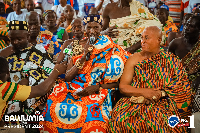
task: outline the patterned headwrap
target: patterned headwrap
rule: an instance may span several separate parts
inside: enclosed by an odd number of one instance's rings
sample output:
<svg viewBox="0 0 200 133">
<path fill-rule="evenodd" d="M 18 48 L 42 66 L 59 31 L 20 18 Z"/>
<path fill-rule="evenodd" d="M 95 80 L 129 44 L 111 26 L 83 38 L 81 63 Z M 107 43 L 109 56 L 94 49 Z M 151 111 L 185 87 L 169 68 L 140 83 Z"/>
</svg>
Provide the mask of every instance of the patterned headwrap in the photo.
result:
<svg viewBox="0 0 200 133">
<path fill-rule="evenodd" d="M 84 16 L 83 21 L 83 25 L 85 25 L 90 22 L 96 22 L 100 24 L 101 26 L 102 24 L 103 19 L 101 15 L 90 15 L 88 16 Z"/>
<path fill-rule="evenodd" d="M 47 14 L 52 12 L 56 14 L 54 11 L 55 10 L 45 10 L 43 14 L 43 19 Z"/>
<path fill-rule="evenodd" d="M 8 30 L 27 30 L 28 32 L 28 23 L 25 21 L 19 21 L 13 20 L 15 21 L 9 21 L 8 24 Z"/>
</svg>

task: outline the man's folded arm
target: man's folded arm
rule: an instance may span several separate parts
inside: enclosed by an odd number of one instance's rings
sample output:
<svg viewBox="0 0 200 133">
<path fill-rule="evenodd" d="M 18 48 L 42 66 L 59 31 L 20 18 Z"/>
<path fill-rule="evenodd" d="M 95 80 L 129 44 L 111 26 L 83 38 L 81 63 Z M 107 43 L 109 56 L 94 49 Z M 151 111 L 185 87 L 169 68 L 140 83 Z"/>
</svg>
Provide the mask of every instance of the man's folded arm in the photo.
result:
<svg viewBox="0 0 200 133">
<path fill-rule="evenodd" d="M 126 96 L 129 96 L 130 97 L 134 95 L 135 96 L 141 96 L 141 94 L 140 89 L 136 89 L 135 87 L 131 86 L 133 80 L 134 72 L 134 67 L 136 63 L 135 62 L 136 59 L 133 58 L 135 58 L 135 54 L 131 56 L 127 61 L 125 65 L 125 67 L 122 75 L 120 80 L 119 89 L 122 94 Z"/>
</svg>

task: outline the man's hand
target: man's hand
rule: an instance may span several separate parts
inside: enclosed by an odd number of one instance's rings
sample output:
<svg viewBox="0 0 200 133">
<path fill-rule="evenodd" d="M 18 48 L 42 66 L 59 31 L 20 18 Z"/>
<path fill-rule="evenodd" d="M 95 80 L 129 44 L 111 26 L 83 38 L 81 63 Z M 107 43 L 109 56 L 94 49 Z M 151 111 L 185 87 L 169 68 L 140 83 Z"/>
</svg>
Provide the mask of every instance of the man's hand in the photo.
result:
<svg viewBox="0 0 200 133">
<path fill-rule="evenodd" d="M 18 82 L 18 84 L 23 85 L 27 85 L 28 87 L 29 83 L 29 80 L 26 78 L 22 79 L 22 80 Z"/>
<path fill-rule="evenodd" d="M 148 89 L 146 88 L 145 87 L 144 92 L 142 95 L 143 95 L 145 99 L 145 103 L 147 104 L 153 103 L 153 104 L 157 102 L 158 102 L 161 97 L 161 93 L 160 88 L 156 88 L 152 89 L 154 88 L 149 89 L 148 87 Z M 150 100 L 150 103 L 149 102 Z"/>
<path fill-rule="evenodd" d="M 86 53 L 90 53 L 91 54 L 94 48 L 94 46 L 92 44 L 91 46 L 88 38 L 86 45 L 85 43 L 84 47 L 84 51 L 83 51 L 85 56 L 86 55 L 88 54 Z M 85 38 L 84 40 L 81 40 L 84 42 L 85 42 Z M 81 44 L 81 43 L 80 41 L 80 46 Z"/>
<path fill-rule="evenodd" d="M 77 93 L 78 96 L 83 97 L 88 96 L 93 94 L 97 91 L 99 91 L 99 86 L 97 85 L 91 85 L 93 86 L 89 86 L 85 88 L 85 89 L 80 92 Z"/>
<path fill-rule="evenodd" d="M 108 31 L 108 35 L 113 38 L 115 38 L 119 35 L 119 31 L 117 30 L 113 30 L 118 28 L 115 26 L 111 26 L 113 27 L 109 27 Z"/>
<path fill-rule="evenodd" d="M 103 35 L 107 35 L 112 38 L 116 38 L 119 34 L 119 31 L 117 30 L 113 30 L 118 28 L 115 26 L 111 26 L 113 27 L 110 27 L 100 33 Z"/>
<path fill-rule="evenodd" d="M 60 64 L 56 64 L 54 68 L 54 70 L 58 71 L 59 75 L 60 75 L 66 72 L 67 68 L 67 64 L 66 66 L 67 62 L 68 61 L 64 61 L 64 62 Z"/>
<path fill-rule="evenodd" d="M 61 23 L 65 22 L 65 20 L 64 13 L 62 13 L 60 18 L 58 20 L 58 27 Z"/>
</svg>

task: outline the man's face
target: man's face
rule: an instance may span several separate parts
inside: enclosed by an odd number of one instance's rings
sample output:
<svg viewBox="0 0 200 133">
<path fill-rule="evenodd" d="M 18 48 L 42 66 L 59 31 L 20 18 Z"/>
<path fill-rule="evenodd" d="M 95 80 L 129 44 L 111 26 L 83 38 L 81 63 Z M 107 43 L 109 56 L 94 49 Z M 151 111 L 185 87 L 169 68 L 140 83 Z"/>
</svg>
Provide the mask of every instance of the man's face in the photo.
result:
<svg viewBox="0 0 200 133">
<path fill-rule="evenodd" d="M 68 2 L 66 1 L 68 0 L 59 0 L 59 3 L 63 5 Z"/>
<path fill-rule="evenodd" d="M 183 34 L 186 39 L 188 39 L 195 35 L 196 35 L 200 32 L 199 31 L 196 25 L 195 26 L 196 22 L 195 21 L 197 20 L 190 18 L 189 19 L 185 25 L 183 30 Z"/>
<path fill-rule="evenodd" d="M 79 38 L 82 37 L 83 33 L 83 25 L 81 21 L 82 20 L 75 20 L 73 24 L 72 25 L 72 32 L 74 33 L 75 37 Z"/>
<path fill-rule="evenodd" d="M 164 23 L 166 22 L 168 18 L 166 17 L 168 17 L 165 11 L 161 9 L 158 9 L 156 13 L 156 14 L 158 18 L 162 24 L 166 24 Z"/>
<path fill-rule="evenodd" d="M 96 38 L 96 40 L 99 36 L 101 31 L 101 25 L 99 23 L 95 22 L 90 22 L 86 25 L 85 29 L 88 37 L 92 37 L 92 36 Z"/>
<path fill-rule="evenodd" d="M 16 11 L 20 11 L 21 9 L 21 1 L 19 0 L 15 0 L 13 4 L 13 10 Z"/>
<path fill-rule="evenodd" d="M 56 14 L 52 12 L 49 12 L 45 17 L 45 23 L 47 26 L 54 27 L 56 24 Z"/>
<path fill-rule="evenodd" d="M 74 10 L 73 9 L 70 5 L 67 5 L 64 11 L 64 14 L 65 18 L 70 20 L 73 19 L 74 14 Z"/>
<path fill-rule="evenodd" d="M 33 14 L 31 14 L 29 18 L 28 25 L 30 37 L 31 36 L 35 37 L 38 36 L 39 32 L 40 32 L 40 28 L 39 17 L 37 15 Z"/>
<path fill-rule="evenodd" d="M 0 6 L 0 14 L 5 14 L 5 7 L 4 6 Z"/>
<path fill-rule="evenodd" d="M 33 1 L 30 0 L 26 2 L 26 7 L 28 11 L 28 12 L 33 11 L 34 11 L 34 6 L 35 6 L 33 2 Z"/>
<path fill-rule="evenodd" d="M 28 42 L 28 37 L 27 39 L 28 32 L 24 30 L 10 30 L 9 33 L 10 40 L 15 52 L 23 49 L 27 48 Z"/>
<path fill-rule="evenodd" d="M 153 52 L 159 48 L 157 47 L 160 47 L 161 40 L 159 39 L 157 35 L 154 34 L 152 30 L 147 28 L 148 29 L 146 29 L 143 31 L 141 41 L 142 51 L 147 52 Z"/>
</svg>

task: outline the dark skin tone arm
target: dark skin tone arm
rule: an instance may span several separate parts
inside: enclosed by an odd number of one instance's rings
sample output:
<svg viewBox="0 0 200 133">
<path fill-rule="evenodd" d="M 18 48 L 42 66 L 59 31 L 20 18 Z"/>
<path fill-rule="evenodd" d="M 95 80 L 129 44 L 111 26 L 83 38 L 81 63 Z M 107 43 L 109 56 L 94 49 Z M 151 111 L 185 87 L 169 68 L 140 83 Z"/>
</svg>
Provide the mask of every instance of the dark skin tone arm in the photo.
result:
<svg viewBox="0 0 200 133">
<path fill-rule="evenodd" d="M 57 64 L 58 64 L 64 59 L 65 55 L 63 53 L 64 49 L 68 47 L 67 46 L 74 40 L 72 39 L 68 40 L 66 40 L 63 45 L 62 48 L 62 49 L 59 55 L 57 60 Z"/>
<path fill-rule="evenodd" d="M 95 93 L 95 92 L 100 91 L 99 85 L 91 85 L 93 86 L 89 86 L 82 91 L 78 93 L 77 94 L 77 95 L 82 97 L 87 96 L 88 96 Z M 111 83 L 105 84 L 101 84 L 102 89 L 107 89 L 118 88 L 118 84 L 119 86 L 118 82 L 116 83 Z"/>
<path fill-rule="evenodd" d="M 131 53 L 132 54 L 136 52 L 136 50 L 140 49 L 141 47 L 141 41 L 139 41 L 139 42 L 135 44 L 130 47 L 126 48 L 125 50 Z"/>
<path fill-rule="evenodd" d="M 108 13 L 111 11 L 109 10 L 113 8 L 109 7 L 111 6 L 110 2 L 105 8 L 103 12 L 103 26 L 102 31 L 106 30 L 109 26 L 110 18 Z"/>
<path fill-rule="evenodd" d="M 176 38 L 176 33 L 174 32 L 170 32 L 168 35 L 167 42 L 167 46 L 169 46 L 169 44 L 172 40 Z"/>
<path fill-rule="evenodd" d="M 66 69 L 68 70 L 65 75 L 65 80 L 68 82 L 72 81 L 76 76 L 78 74 L 78 70 L 80 70 L 74 65 L 73 64 L 72 60 L 70 60 L 68 64 L 70 66 Z M 81 58 L 80 63 L 83 64 L 86 60 L 86 54 L 84 54 Z M 70 67 L 71 66 L 73 67 Z"/>
<path fill-rule="evenodd" d="M 175 53 L 177 47 L 176 40 L 172 40 L 169 45 L 168 50 L 168 52 L 170 52 L 176 55 L 176 51 Z"/>
<path fill-rule="evenodd" d="M 58 64 L 54 67 L 54 69 L 48 78 L 44 81 L 38 85 L 36 86 L 32 86 L 31 88 L 31 92 L 28 98 L 28 99 L 37 97 L 45 95 L 51 88 L 55 82 L 55 81 L 58 76 L 59 75 L 65 72 L 67 68 L 67 67 L 66 63 L 68 62 L 62 62 L 64 63 Z"/>
<path fill-rule="evenodd" d="M 68 33 L 67 35 L 66 29 L 63 35 L 62 41 L 68 40 L 69 38 Z"/>
<path fill-rule="evenodd" d="M 102 0 L 96 8 L 98 12 L 100 9 L 101 9 L 104 2 L 104 0 Z"/>
<path fill-rule="evenodd" d="M 65 17 L 64 18 L 64 13 L 62 13 L 60 18 L 58 19 L 57 20 L 56 25 L 57 23 L 57 27 L 64 27 Z"/>
<path fill-rule="evenodd" d="M 161 94 L 160 90 L 157 89 L 159 88 L 136 88 L 132 86 L 131 86 L 133 78 L 135 75 L 134 68 L 137 63 L 145 58 L 140 55 L 140 53 L 135 53 L 137 54 L 132 55 L 127 61 L 125 65 L 125 67 L 122 75 L 120 81 L 119 88 L 120 92 L 126 96 L 130 97 L 132 96 L 136 96 L 136 97 L 140 96 L 144 96 L 144 98 L 151 101 L 151 103 L 159 102 L 157 101 L 161 98 Z M 153 100 L 152 97 L 155 96 L 158 98 L 155 100 Z"/>
<path fill-rule="evenodd" d="M 65 72 L 67 67 L 66 63 L 68 62 L 64 62 L 60 64 L 57 64 L 54 68 L 54 69 L 48 78 L 44 81 L 38 85 L 37 86 L 33 86 L 31 87 L 31 91 L 29 97 L 27 99 L 33 98 L 45 95 L 53 86 L 53 83 L 54 85 L 56 79 L 58 76 L 59 75 Z M 4 125 L 4 123 L 1 119 L 0 123 L 0 127 Z M 23 84 L 27 84 L 25 83 L 26 81 L 24 80 L 22 81 L 18 82 L 20 83 Z M 19 99 L 15 99 L 13 100 L 17 100 Z"/>
</svg>

